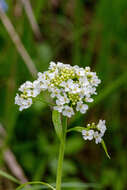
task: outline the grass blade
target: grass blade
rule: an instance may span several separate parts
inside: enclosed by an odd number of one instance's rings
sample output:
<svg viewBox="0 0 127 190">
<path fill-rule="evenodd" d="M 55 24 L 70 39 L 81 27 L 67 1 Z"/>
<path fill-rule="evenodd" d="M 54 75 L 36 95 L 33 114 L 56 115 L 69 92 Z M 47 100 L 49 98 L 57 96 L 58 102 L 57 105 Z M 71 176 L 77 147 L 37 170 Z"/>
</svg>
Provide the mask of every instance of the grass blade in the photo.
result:
<svg viewBox="0 0 127 190">
<path fill-rule="evenodd" d="M 0 175 L 5 178 L 9 179 L 9 180 L 18 184 L 20 184 L 20 183 L 16 178 L 5 172 L 1 170 L 0 171 Z"/>
<path fill-rule="evenodd" d="M 33 181 L 35 182 L 28 182 L 19 186 L 20 187 L 16 188 L 16 190 L 20 190 L 27 185 L 34 185 L 38 184 L 43 185 L 53 190 L 55 190 L 55 188 L 51 185 L 47 183 L 38 181 Z"/>
</svg>

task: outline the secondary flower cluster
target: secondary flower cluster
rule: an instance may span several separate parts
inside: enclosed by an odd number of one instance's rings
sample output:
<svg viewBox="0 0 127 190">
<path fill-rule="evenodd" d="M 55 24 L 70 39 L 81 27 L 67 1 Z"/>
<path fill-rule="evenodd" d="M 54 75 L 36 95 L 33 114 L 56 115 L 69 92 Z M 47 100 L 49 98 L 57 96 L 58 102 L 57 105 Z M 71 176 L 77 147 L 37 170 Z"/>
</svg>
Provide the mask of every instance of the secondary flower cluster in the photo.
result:
<svg viewBox="0 0 127 190">
<path fill-rule="evenodd" d="M 59 62 L 57 64 L 53 62 L 50 62 L 50 65 L 47 71 L 43 73 L 39 72 L 38 74 L 38 78 L 33 83 L 28 81 L 23 84 L 19 89 L 20 93 L 22 94 L 17 94 L 15 98 L 15 103 L 19 105 L 20 106 L 19 110 L 21 111 L 31 106 L 32 104 L 32 99 L 39 95 L 42 91 L 46 91 L 46 90 L 50 93 L 51 99 L 52 97 L 56 105 L 52 108 L 62 113 L 65 116 L 70 117 L 75 114 L 76 111 L 81 111 L 79 112 L 84 113 L 87 111 L 88 107 L 87 103 L 94 101 L 92 100 L 94 99 L 90 97 L 94 94 L 98 94 L 96 92 L 96 88 L 101 81 L 98 78 L 95 72 L 90 72 L 90 67 L 82 68 L 78 67 L 77 65 L 73 66 Z"/>
<path fill-rule="evenodd" d="M 90 124 L 92 125 L 88 124 L 87 127 L 88 128 L 82 131 L 83 139 L 86 140 L 91 140 L 95 139 L 95 142 L 96 144 L 101 143 L 102 139 L 102 137 L 103 137 L 106 130 L 105 120 L 99 120 L 99 122 L 96 126 L 95 123 Z"/>
</svg>

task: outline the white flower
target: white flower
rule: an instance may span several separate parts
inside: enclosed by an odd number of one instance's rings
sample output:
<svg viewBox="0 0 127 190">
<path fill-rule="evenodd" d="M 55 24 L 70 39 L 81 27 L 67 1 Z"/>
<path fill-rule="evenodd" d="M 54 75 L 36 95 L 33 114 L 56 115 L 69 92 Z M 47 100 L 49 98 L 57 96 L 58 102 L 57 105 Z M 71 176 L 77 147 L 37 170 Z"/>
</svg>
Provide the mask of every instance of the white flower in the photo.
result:
<svg viewBox="0 0 127 190">
<path fill-rule="evenodd" d="M 73 66 L 73 67 L 75 71 L 79 69 L 80 67 L 77 65 Z"/>
<path fill-rule="evenodd" d="M 26 81 L 25 83 L 20 86 L 19 91 L 20 91 L 27 97 L 25 98 L 30 97 L 35 97 L 40 93 L 40 89 L 38 83 L 38 81 L 34 81 L 33 83 L 29 81 Z"/>
<path fill-rule="evenodd" d="M 80 93 L 81 89 L 79 86 L 79 84 L 74 83 L 73 82 L 71 86 L 70 84 L 70 89 L 72 94 Z"/>
<path fill-rule="evenodd" d="M 86 97 L 87 95 L 90 96 L 88 95 L 98 94 L 96 92 L 96 88 L 89 85 L 89 86 L 86 87 L 87 91 Z"/>
<path fill-rule="evenodd" d="M 69 117 L 70 118 L 73 114 L 74 116 L 74 113 L 73 108 L 70 107 L 66 105 L 65 107 L 64 105 L 64 109 L 62 113 L 64 114 L 62 115 Z"/>
<path fill-rule="evenodd" d="M 76 70 L 76 74 L 80 77 L 85 75 L 85 70 L 83 68 L 79 68 L 77 69 Z"/>
<path fill-rule="evenodd" d="M 25 109 L 29 108 L 32 104 L 32 99 L 30 98 L 26 99 L 27 100 L 23 99 L 25 100 L 21 103 L 23 104 L 21 105 L 19 110 L 22 111 L 24 109 Z"/>
<path fill-rule="evenodd" d="M 61 90 L 57 88 L 52 88 L 51 91 L 52 92 L 51 95 L 52 98 L 59 96 L 61 92 Z"/>
<path fill-rule="evenodd" d="M 20 97 L 19 94 L 16 94 L 15 100 L 15 104 L 21 105 L 23 98 Z"/>
<path fill-rule="evenodd" d="M 92 81 L 90 81 L 93 86 L 99 86 L 97 85 L 101 83 L 101 82 L 100 78 L 99 80 L 95 72 L 91 72 L 91 77 L 92 75 L 91 80 Z"/>
<path fill-rule="evenodd" d="M 40 94 L 41 91 L 40 86 L 40 82 L 37 80 L 36 79 L 33 83 L 32 97 L 35 97 Z"/>
<path fill-rule="evenodd" d="M 63 106 L 61 105 L 57 105 L 59 106 L 54 106 L 53 109 L 56 110 L 61 113 L 63 109 Z"/>
<path fill-rule="evenodd" d="M 97 130 L 94 134 L 95 142 L 96 144 L 101 143 L 102 139 L 102 136 L 104 136 L 100 133 L 97 132 Z"/>
<path fill-rule="evenodd" d="M 84 75 L 84 76 L 79 78 L 79 83 L 82 87 L 86 87 L 86 86 L 90 85 L 90 84 L 86 75 Z"/>
<path fill-rule="evenodd" d="M 19 96 L 19 94 L 17 94 L 15 98 L 15 104 L 19 105 L 20 106 L 19 110 L 22 111 L 24 109 L 25 109 L 29 108 L 32 104 L 32 99 L 31 98 L 25 99 Z"/>
<path fill-rule="evenodd" d="M 48 85 L 50 84 L 50 80 L 48 79 L 46 79 L 46 73 L 40 73 L 39 71 L 38 75 L 38 79 L 37 79 L 39 83 L 40 87 L 41 90 L 44 91 L 48 89 Z"/>
<path fill-rule="evenodd" d="M 93 102 L 93 98 L 87 97 L 85 98 L 85 102 Z"/>
<path fill-rule="evenodd" d="M 47 75 L 49 79 L 50 80 L 51 80 L 55 77 L 56 73 L 54 72 L 50 72 L 52 73 L 48 73 Z"/>
<path fill-rule="evenodd" d="M 50 84 L 49 81 L 42 81 L 44 82 L 40 81 L 39 80 L 40 84 L 40 88 L 43 92 L 44 91 L 48 89 L 48 85 Z"/>
<path fill-rule="evenodd" d="M 90 73 L 90 67 L 88 65 L 86 68 L 85 66 L 85 71 L 86 73 Z"/>
<path fill-rule="evenodd" d="M 97 124 L 97 128 L 103 135 L 105 133 L 106 129 L 105 120 L 99 120 L 99 123 Z"/>
<path fill-rule="evenodd" d="M 70 90 L 73 85 L 73 80 L 71 79 L 70 78 L 67 82 L 63 81 L 60 85 L 60 86 L 65 88 L 65 92 L 69 92 Z"/>
<path fill-rule="evenodd" d="M 50 63 L 49 69 L 54 69 L 56 67 L 56 63 L 52 61 Z"/>
<path fill-rule="evenodd" d="M 57 67 L 59 68 L 61 68 L 65 65 L 63 63 L 59 62 L 57 62 Z"/>
<path fill-rule="evenodd" d="M 58 95 L 57 99 L 58 98 L 56 101 L 57 106 L 58 105 L 61 105 L 68 104 L 70 101 L 66 94 L 64 92 L 63 96 L 59 95 Z"/>
<path fill-rule="evenodd" d="M 62 87 L 64 87 L 65 92 L 69 92 L 69 84 L 67 82 L 63 81 L 60 85 Z"/>
<path fill-rule="evenodd" d="M 81 89 L 80 96 L 83 100 L 84 97 L 90 97 L 89 91 L 88 91 L 86 87 L 84 87 Z"/>
<path fill-rule="evenodd" d="M 84 140 L 92 140 L 94 135 L 94 130 L 83 130 L 82 133 Z"/>
<path fill-rule="evenodd" d="M 97 85 L 101 83 L 101 82 L 100 78 L 99 80 L 95 72 L 92 72 L 88 71 L 87 73 L 86 71 L 86 75 L 88 79 L 92 86 L 98 87 L 96 86 L 99 86 Z"/>
<path fill-rule="evenodd" d="M 85 97 L 89 97 L 89 99 L 91 95 L 96 94 L 96 88 L 93 87 L 89 85 L 87 86 L 82 87 L 80 95 L 82 98 Z"/>
<path fill-rule="evenodd" d="M 25 90 L 26 92 L 28 88 L 29 89 L 33 88 L 33 83 L 29 81 L 26 81 L 25 83 L 20 86 L 19 91 L 24 92 Z"/>
<path fill-rule="evenodd" d="M 81 101 L 79 102 L 77 102 L 76 110 L 79 111 L 84 114 L 84 112 L 85 114 L 88 108 L 88 105 L 87 104 L 83 104 L 83 102 Z"/>
<path fill-rule="evenodd" d="M 38 79 L 43 80 L 41 79 L 46 79 L 45 74 L 40 72 L 39 72 L 38 72 L 37 76 L 38 74 Z"/>
</svg>

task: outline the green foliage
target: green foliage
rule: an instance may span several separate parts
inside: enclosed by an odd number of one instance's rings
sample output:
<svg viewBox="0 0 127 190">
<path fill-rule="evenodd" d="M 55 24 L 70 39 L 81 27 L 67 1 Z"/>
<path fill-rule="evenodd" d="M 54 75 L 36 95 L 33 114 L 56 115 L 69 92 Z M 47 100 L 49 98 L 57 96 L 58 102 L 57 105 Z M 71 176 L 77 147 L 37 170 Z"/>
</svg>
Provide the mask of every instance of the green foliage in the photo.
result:
<svg viewBox="0 0 127 190">
<path fill-rule="evenodd" d="M 85 143 L 79 133 L 67 133 L 68 140 L 66 145 L 63 175 L 63 181 L 86 182 L 102 184 L 102 189 L 122 190 L 126 189 L 127 169 L 126 159 L 127 155 L 127 145 L 126 141 L 127 131 L 126 109 L 127 105 L 126 101 L 127 95 L 127 66 L 126 62 L 127 58 L 127 29 L 126 18 L 127 0 L 113 0 L 109 1 L 105 0 L 97 1 L 89 0 L 61 1 L 31 0 L 33 10 L 42 34 L 42 40 L 38 41 L 32 32 L 30 24 L 25 12 L 17 1 L 14 2 L 7 0 L 9 7 L 7 14 L 19 35 L 26 49 L 32 58 L 38 70 L 42 72 L 48 68 L 48 63 L 52 60 L 72 64 L 76 64 L 83 67 L 90 65 L 93 71 L 97 71 L 102 81 L 98 94 L 86 115 L 77 115 L 68 122 L 69 129 L 75 126 L 85 126 L 90 122 L 95 122 L 102 118 L 106 120 L 108 128 L 105 134 L 104 139 L 111 155 L 111 160 L 106 159 L 99 146 L 95 146 L 94 143 Z M 58 142 L 54 132 L 52 121 L 51 111 L 47 104 L 38 102 L 29 109 L 20 113 L 14 103 L 14 97 L 20 84 L 27 80 L 32 80 L 31 76 L 22 59 L 18 53 L 1 21 L 0 22 L 0 122 L 5 127 L 7 135 L 4 142 L 4 147 L 9 147 L 13 152 L 18 162 L 23 169 L 28 179 L 34 180 L 55 182 L 56 165 L 56 161 L 58 153 Z M 1 180 L 0 188 L 10 190 L 6 183 L 1 176 Z M 0 155 L 0 169 L 7 167 L 2 155 Z M 82 187 L 80 186 L 74 189 L 90 189 L 90 186 Z M 19 11 L 17 15 L 16 9 Z M 94 186 L 93 189 L 98 189 Z"/>
<path fill-rule="evenodd" d="M 0 171 L 0 176 L 1 176 L 8 179 L 9 180 L 10 180 L 15 183 L 20 184 L 20 182 L 15 178 L 9 174 L 1 170 Z"/>
<path fill-rule="evenodd" d="M 63 133 L 62 130 L 61 116 L 61 115 L 58 111 L 54 110 L 52 112 L 52 119 L 56 133 L 60 141 L 62 140 Z"/>
<path fill-rule="evenodd" d="M 104 150 L 108 158 L 110 159 L 110 157 L 108 153 L 107 148 L 104 141 L 103 139 L 101 143 Z"/>
<path fill-rule="evenodd" d="M 68 132 L 74 131 L 79 132 L 83 132 L 81 131 L 86 129 L 87 131 L 87 128 L 78 126 L 68 129 L 67 133 Z"/>
<path fill-rule="evenodd" d="M 43 182 L 35 181 L 33 182 L 28 182 L 19 186 L 19 187 L 15 189 L 17 190 L 22 190 L 25 186 L 29 185 L 33 185 L 40 184 L 45 186 L 53 190 L 55 190 L 55 188 L 47 183 Z M 27 190 L 29 188 L 28 186 Z"/>
</svg>

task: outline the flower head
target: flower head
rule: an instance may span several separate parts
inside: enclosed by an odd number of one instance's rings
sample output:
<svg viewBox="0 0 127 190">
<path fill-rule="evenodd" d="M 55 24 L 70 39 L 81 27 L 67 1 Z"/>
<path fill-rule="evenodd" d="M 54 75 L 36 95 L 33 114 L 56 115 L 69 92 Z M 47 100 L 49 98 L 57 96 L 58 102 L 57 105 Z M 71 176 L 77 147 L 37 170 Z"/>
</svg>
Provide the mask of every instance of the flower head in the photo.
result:
<svg viewBox="0 0 127 190">
<path fill-rule="evenodd" d="M 29 98 L 34 98 L 42 92 L 47 90 L 56 105 L 52 108 L 56 110 L 57 110 L 67 117 L 71 117 L 77 111 L 78 111 L 84 114 L 87 111 L 88 107 L 87 103 L 89 103 L 93 101 L 92 95 L 96 94 L 96 88 L 100 82 L 95 72 L 91 72 L 89 67 L 83 68 L 78 67 L 80 66 L 73 66 L 59 62 L 58 63 L 50 62 L 50 65 L 47 71 L 43 73 L 39 72 L 37 80 L 33 82 L 34 83 L 28 81 L 23 84 L 19 89 L 20 93 L 22 94 L 18 96 L 24 99 L 23 100 L 23 101 L 28 99 Z"/>
<path fill-rule="evenodd" d="M 16 104 L 20 106 L 19 110 L 22 111 L 24 109 L 25 109 L 29 108 L 32 104 L 32 99 L 30 98 L 26 98 L 28 99 L 22 98 L 21 95 L 20 97 L 18 93 L 15 98 L 15 104 Z"/>
<path fill-rule="evenodd" d="M 92 140 L 94 135 L 94 130 L 83 130 L 82 133 L 84 140 Z"/>
<path fill-rule="evenodd" d="M 96 144 L 101 143 L 102 139 L 102 137 L 103 137 L 106 130 L 105 120 L 101 121 L 103 120 L 99 120 L 99 122 L 97 125 L 95 124 L 96 123 L 88 124 L 86 129 L 84 130 L 82 130 L 83 139 L 86 140 L 90 140 L 95 139 L 95 142 Z"/>
</svg>

